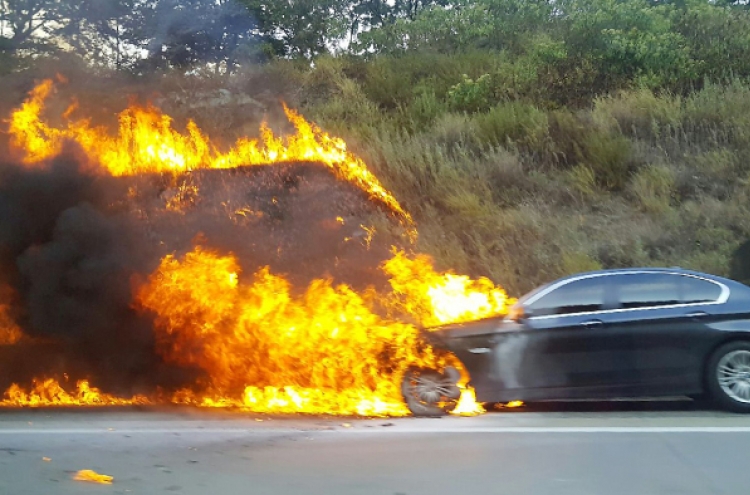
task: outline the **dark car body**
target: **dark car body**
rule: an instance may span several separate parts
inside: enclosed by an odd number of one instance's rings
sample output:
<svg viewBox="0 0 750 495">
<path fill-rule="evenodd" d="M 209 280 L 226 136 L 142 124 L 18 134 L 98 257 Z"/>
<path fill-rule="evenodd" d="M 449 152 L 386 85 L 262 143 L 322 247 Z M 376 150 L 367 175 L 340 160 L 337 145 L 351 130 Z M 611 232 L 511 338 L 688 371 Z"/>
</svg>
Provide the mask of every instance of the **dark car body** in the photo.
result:
<svg viewBox="0 0 750 495">
<path fill-rule="evenodd" d="M 508 316 L 426 330 L 427 337 L 434 345 L 452 351 L 469 371 L 478 401 L 493 402 L 565 399 L 689 395 L 703 393 L 706 362 L 714 350 L 732 340 L 750 340 L 750 287 L 728 279 L 679 269 L 643 269 L 594 271 L 569 277 L 546 285 L 521 298 Z"/>
</svg>

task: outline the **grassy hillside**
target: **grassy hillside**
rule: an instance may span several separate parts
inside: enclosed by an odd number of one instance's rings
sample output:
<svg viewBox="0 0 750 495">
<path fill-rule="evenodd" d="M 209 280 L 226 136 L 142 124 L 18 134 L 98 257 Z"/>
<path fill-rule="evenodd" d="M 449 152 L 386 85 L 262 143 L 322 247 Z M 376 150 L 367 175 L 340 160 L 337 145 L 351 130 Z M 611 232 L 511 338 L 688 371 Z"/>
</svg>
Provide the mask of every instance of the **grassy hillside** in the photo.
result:
<svg viewBox="0 0 750 495">
<path fill-rule="evenodd" d="M 366 62 L 336 58 L 319 59 L 313 69 L 281 61 L 266 69 L 285 83 L 292 103 L 323 127 L 346 138 L 411 211 L 421 227 L 420 248 L 434 256 L 445 267 L 489 276 L 517 294 L 563 274 L 602 267 L 675 265 L 730 276 L 733 252 L 750 236 L 750 174 L 750 85 L 737 79 L 721 84 L 706 83 L 702 88 L 683 95 L 637 88 L 618 91 L 583 105 L 545 107 L 527 99 L 510 98 L 471 109 L 472 87 L 482 83 L 463 74 L 489 57 L 472 55 L 433 57 L 419 71 L 419 56 L 411 60 L 379 58 Z"/>
</svg>

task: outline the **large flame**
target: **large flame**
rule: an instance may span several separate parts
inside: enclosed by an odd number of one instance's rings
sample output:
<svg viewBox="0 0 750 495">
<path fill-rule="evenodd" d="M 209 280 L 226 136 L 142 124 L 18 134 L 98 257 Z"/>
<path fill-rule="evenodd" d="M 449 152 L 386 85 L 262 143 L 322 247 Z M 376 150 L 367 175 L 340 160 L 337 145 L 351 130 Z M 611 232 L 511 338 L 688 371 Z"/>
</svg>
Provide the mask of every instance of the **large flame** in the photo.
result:
<svg viewBox="0 0 750 495">
<path fill-rule="evenodd" d="M 171 402 L 213 407 L 238 407 L 256 412 L 350 414 L 378 416 L 408 414 L 397 384 L 409 366 L 442 367 L 449 364 L 461 367 L 453 356 L 438 354 L 421 340 L 418 328 L 505 314 L 509 303 L 506 293 L 484 277 L 477 280 L 450 272 L 437 272 L 426 255 L 411 256 L 394 248 L 391 259 L 382 264 L 392 289 L 384 293 L 371 288 L 360 293 L 350 287 L 319 278 L 302 290 L 293 288 L 285 278 L 265 268 L 244 275 L 235 256 L 199 247 L 181 257 L 165 256 L 157 270 L 136 290 L 135 309 L 155 314 L 157 347 L 165 361 L 202 370 L 204 378 L 169 397 L 118 398 L 103 393 L 81 380 L 73 390 L 53 379 L 37 380 L 27 390 L 15 384 L 5 394 L 4 406 L 109 405 Z M 45 160 L 60 153 L 65 141 L 75 141 L 101 171 L 115 175 L 179 172 L 201 168 L 222 168 L 293 161 L 321 162 L 339 178 L 353 183 L 389 209 L 415 234 L 411 217 L 340 138 L 332 137 L 285 106 L 284 108 L 297 133 L 280 139 L 264 123 L 260 140 L 240 139 L 227 151 L 222 151 L 191 121 L 184 134 L 174 130 L 170 118 L 153 107 L 132 106 L 121 113 L 116 137 L 84 120 L 69 120 L 67 111 L 63 127 L 53 127 L 43 121 L 44 102 L 55 86 L 47 80 L 33 90 L 28 100 L 13 114 L 10 123 L 11 143 L 29 166 L 44 166 Z M 0 344 L 16 342 L 22 335 L 7 317 L 0 297 Z M 473 414 L 481 412 L 471 389 L 465 388 L 456 413 Z"/>
<path fill-rule="evenodd" d="M 297 297 L 286 280 L 263 268 L 244 281 L 235 258 L 197 248 L 180 260 L 169 256 L 138 294 L 139 304 L 157 313 L 157 337 L 166 360 L 186 365 L 196 365 L 206 371 L 205 390 L 197 397 L 191 390 L 178 395 L 177 401 L 213 405 L 233 404 L 264 412 L 310 412 L 373 415 L 401 415 L 406 413 L 396 381 L 409 365 L 440 366 L 439 360 L 429 348 L 420 343 L 418 330 L 413 326 L 381 318 L 371 309 L 372 303 L 345 285 L 334 286 L 329 280 L 315 280 Z"/>
</svg>

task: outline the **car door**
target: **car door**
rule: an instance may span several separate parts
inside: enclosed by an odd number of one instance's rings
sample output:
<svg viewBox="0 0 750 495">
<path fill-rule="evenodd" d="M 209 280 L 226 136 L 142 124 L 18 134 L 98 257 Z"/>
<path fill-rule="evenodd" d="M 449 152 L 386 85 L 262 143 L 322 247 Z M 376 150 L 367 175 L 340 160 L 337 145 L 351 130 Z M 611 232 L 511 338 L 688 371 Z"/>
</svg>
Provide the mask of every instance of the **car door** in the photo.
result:
<svg viewBox="0 0 750 495">
<path fill-rule="evenodd" d="M 612 305 L 610 276 L 603 274 L 595 274 L 555 285 L 526 302 L 525 309 L 529 316 L 523 321 L 524 331 L 506 336 L 500 336 L 493 355 L 500 386 L 517 391 L 517 397 L 526 399 L 574 397 L 584 395 L 587 389 L 607 390 L 620 382 L 628 367 L 625 344 L 607 332 L 610 322 Z"/>
<path fill-rule="evenodd" d="M 709 326 L 716 317 L 714 309 L 723 293 L 723 286 L 713 281 L 694 276 L 675 273 L 642 272 L 617 275 L 613 288 L 618 310 L 613 312 L 610 324 L 610 332 L 621 335 L 626 344 L 629 372 L 626 379 L 632 395 L 648 395 L 681 394 L 701 391 L 704 341 L 714 338 Z"/>
</svg>

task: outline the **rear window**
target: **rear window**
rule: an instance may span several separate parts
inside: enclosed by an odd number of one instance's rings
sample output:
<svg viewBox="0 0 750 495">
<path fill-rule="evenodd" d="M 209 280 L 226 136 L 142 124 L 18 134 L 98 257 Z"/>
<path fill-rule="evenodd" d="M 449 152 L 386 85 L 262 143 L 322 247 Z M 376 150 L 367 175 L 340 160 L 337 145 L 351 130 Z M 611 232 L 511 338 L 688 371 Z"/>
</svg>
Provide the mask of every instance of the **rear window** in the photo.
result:
<svg viewBox="0 0 750 495">
<path fill-rule="evenodd" d="M 707 280 L 676 274 L 644 273 L 618 275 L 615 284 L 615 295 L 619 307 L 624 309 L 641 308 L 687 304 L 709 303 L 718 300 L 721 294 L 721 287 L 717 284 Z"/>
<path fill-rule="evenodd" d="M 616 293 L 619 307 L 626 309 L 680 304 L 680 290 L 679 283 L 681 277 L 667 274 L 658 274 L 637 273 L 618 276 Z"/>
<path fill-rule="evenodd" d="M 683 280 L 683 303 L 689 304 L 698 303 L 705 303 L 717 301 L 721 294 L 721 287 L 715 283 L 706 280 L 689 277 L 681 277 Z"/>
</svg>

